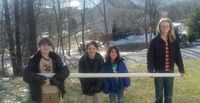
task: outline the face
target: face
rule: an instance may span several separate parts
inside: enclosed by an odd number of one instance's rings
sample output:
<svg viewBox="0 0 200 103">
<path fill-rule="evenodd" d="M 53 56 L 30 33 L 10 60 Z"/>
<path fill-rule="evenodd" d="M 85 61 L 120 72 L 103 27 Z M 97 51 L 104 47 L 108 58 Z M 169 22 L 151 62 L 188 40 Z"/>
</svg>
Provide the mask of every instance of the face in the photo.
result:
<svg viewBox="0 0 200 103">
<path fill-rule="evenodd" d="M 168 33 L 170 30 L 171 29 L 170 26 L 169 22 L 164 22 L 166 21 L 160 23 L 160 28 L 161 34 L 168 34 Z"/>
<path fill-rule="evenodd" d="M 118 55 L 115 49 L 112 49 L 110 53 L 111 60 L 114 61 L 117 57 Z"/>
<path fill-rule="evenodd" d="M 95 56 L 97 51 L 97 48 L 93 45 L 89 45 L 87 49 L 87 51 L 89 55 L 89 56 L 92 60 Z"/>
<path fill-rule="evenodd" d="M 49 52 L 50 52 L 52 48 L 51 45 L 46 44 L 42 44 L 40 47 L 41 53 L 45 54 L 49 54 Z"/>
</svg>

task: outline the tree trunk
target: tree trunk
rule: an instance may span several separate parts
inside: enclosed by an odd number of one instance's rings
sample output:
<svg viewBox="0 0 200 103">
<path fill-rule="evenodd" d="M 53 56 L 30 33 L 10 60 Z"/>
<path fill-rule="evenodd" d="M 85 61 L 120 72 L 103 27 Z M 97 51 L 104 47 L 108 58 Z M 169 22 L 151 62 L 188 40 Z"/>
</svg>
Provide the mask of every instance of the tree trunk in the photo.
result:
<svg viewBox="0 0 200 103">
<path fill-rule="evenodd" d="M 19 19 L 20 23 L 20 37 L 21 39 L 19 40 L 24 41 L 28 42 L 28 38 L 29 36 L 27 35 L 28 33 L 27 18 L 26 20 L 27 16 L 26 18 L 27 14 L 26 7 L 26 0 L 19 0 L 20 2 L 19 6 L 20 4 L 20 21 Z M 21 55 L 23 55 L 22 61 L 24 61 L 25 65 L 28 60 L 29 56 L 28 52 L 27 48 L 28 50 L 28 46 L 27 44 L 29 43 L 21 43 Z"/>
<path fill-rule="evenodd" d="M 58 22 L 59 26 L 58 24 L 59 29 L 58 27 L 59 31 L 59 35 L 58 33 L 59 37 L 58 35 L 59 39 L 61 48 L 59 49 L 61 49 L 61 53 L 63 57 L 64 56 L 64 52 L 63 39 L 62 33 L 63 34 L 62 30 L 63 32 L 62 27 L 62 17 L 60 4 L 60 0 L 57 0 L 58 10 L 58 18 L 59 16 Z"/>
<path fill-rule="evenodd" d="M 77 34 L 76 36 L 77 32 L 76 31 L 74 37 L 75 35 L 75 41 L 76 41 L 79 53 L 81 54 L 80 46 L 78 41 Z"/>
<path fill-rule="evenodd" d="M 19 30 L 20 25 L 19 10 L 19 4 L 18 0 L 14 0 L 14 6 L 15 10 L 14 8 L 15 14 L 15 36 L 16 40 L 15 38 L 16 42 L 16 59 L 18 74 L 21 75 L 22 75 L 22 61 L 21 57 L 22 59 L 21 54 L 21 50 L 20 35 L 20 28 Z"/>
<path fill-rule="evenodd" d="M 104 19 L 105 31 L 106 35 L 108 35 L 108 29 L 107 22 L 106 9 L 105 4 L 105 0 L 103 0 L 103 9 L 104 17 L 103 15 Z M 106 41 L 107 47 L 109 45 L 109 41 Z"/>
<path fill-rule="evenodd" d="M 105 31 L 106 35 L 108 35 L 108 29 L 107 22 L 106 11 L 105 4 L 105 0 L 103 0 L 103 7 L 104 19 Z"/>
<path fill-rule="evenodd" d="M 26 4 L 27 8 L 26 6 L 27 12 L 27 17 L 26 15 L 27 19 L 29 33 L 28 40 L 28 50 L 29 56 L 33 55 L 37 50 L 37 46 L 36 39 L 37 39 L 36 32 L 36 22 L 34 14 L 34 10 L 33 3 L 34 5 L 34 0 L 26 0 L 27 6 Z"/>
<path fill-rule="evenodd" d="M 147 10 L 148 8 L 147 5 L 148 7 L 147 2 L 149 1 L 145 0 L 145 39 L 146 47 L 148 47 L 148 23 L 147 18 L 148 15 L 147 12 L 148 14 Z"/>
<path fill-rule="evenodd" d="M 52 0 L 53 4 L 53 10 L 55 14 L 56 26 L 57 32 L 58 34 L 56 47 L 55 49 L 57 53 L 59 49 L 59 32 L 60 34 L 59 30 L 58 17 L 56 9 L 55 2 L 56 1 Z"/>
<path fill-rule="evenodd" d="M 1 69 L 2 67 L 1 75 L 0 76 L 5 76 L 6 75 L 5 72 L 4 63 L 4 59 L 5 49 L 2 49 L 1 54 L 2 54 L 1 59 L 1 65 L 2 63 L 1 67 L 2 65 Z"/>
<path fill-rule="evenodd" d="M 8 1 L 7 0 L 3 0 L 3 4 L 5 12 L 5 16 L 6 26 L 6 30 L 8 37 L 9 45 L 9 49 L 11 58 L 11 62 L 15 77 L 16 76 L 18 76 L 18 71 L 16 67 L 16 60 L 15 47 L 13 35 L 13 32 L 11 28 L 11 24 L 9 11 L 8 6 Z"/>
<path fill-rule="evenodd" d="M 71 23 L 72 25 L 71 20 L 71 8 L 69 6 L 68 11 L 68 56 L 71 56 L 70 52 L 71 48 L 71 38 L 70 40 L 71 36 L 71 30 L 72 32 L 71 27 L 72 26 Z"/>
<path fill-rule="evenodd" d="M 85 48 L 85 44 L 84 35 L 85 21 L 85 0 L 83 2 L 83 11 L 81 16 L 82 20 L 82 45 L 79 46 L 81 46 L 80 49 L 80 50 L 85 52 L 86 51 Z"/>
</svg>

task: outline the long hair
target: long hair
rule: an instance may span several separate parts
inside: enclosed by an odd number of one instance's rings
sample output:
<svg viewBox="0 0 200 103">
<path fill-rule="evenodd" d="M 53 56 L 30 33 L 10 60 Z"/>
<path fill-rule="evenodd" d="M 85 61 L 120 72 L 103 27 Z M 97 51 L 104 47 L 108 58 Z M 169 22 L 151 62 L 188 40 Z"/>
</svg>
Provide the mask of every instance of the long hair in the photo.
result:
<svg viewBox="0 0 200 103">
<path fill-rule="evenodd" d="M 163 22 L 168 22 L 170 26 L 170 29 L 167 35 L 167 39 L 169 39 L 171 43 L 172 42 L 176 39 L 176 37 L 174 31 L 173 24 L 172 26 L 172 21 L 168 18 L 161 18 L 158 23 L 157 25 L 157 29 L 155 30 L 159 33 L 157 34 L 161 34 L 162 31 L 160 29 L 160 24 Z"/>
<path fill-rule="evenodd" d="M 118 50 L 117 46 L 114 45 L 109 47 L 105 56 L 105 60 L 106 58 L 105 62 L 107 63 L 111 63 L 111 57 L 110 56 L 112 49 L 115 49 L 117 54 L 117 56 L 114 62 L 118 61 L 120 57 L 119 48 Z"/>
</svg>

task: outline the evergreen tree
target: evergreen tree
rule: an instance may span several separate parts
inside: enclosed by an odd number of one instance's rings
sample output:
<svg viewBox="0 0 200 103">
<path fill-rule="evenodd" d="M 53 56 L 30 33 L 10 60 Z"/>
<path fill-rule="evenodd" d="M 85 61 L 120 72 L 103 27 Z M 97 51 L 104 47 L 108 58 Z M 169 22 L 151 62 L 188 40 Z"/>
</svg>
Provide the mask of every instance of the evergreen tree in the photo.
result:
<svg viewBox="0 0 200 103">
<path fill-rule="evenodd" d="M 188 32 L 189 36 L 188 37 L 189 41 L 195 41 L 193 40 L 198 39 L 199 36 L 197 35 L 200 35 L 200 5 L 198 6 L 193 8 L 188 14 L 187 20 Z"/>
<path fill-rule="evenodd" d="M 113 21 L 112 30 L 112 38 L 113 40 L 117 40 L 118 39 L 118 35 L 119 29 L 118 29 L 116 21 Z"/>
</svg>

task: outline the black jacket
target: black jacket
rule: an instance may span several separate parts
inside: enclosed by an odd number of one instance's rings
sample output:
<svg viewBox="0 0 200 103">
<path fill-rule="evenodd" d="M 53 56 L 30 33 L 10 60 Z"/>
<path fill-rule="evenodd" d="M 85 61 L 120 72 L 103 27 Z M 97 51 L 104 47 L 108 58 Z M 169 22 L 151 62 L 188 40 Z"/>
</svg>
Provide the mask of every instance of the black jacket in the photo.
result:
<svg viewBox="0 0 200 103">
<path fill-rule="evenodd" d="M 103 71 L 103 67 L 104 61 L 102 56 L 98 53 L 96 53 L 95 58 L 91 60 L 90 58 L 89 60 L 88 53 L 86 53 L 80 58 L 79 63 L 79 73 L 98 73 Z M 103 80 L 100 78 L 80 78 L 80 81 L 83 94 L 88 95 L 94 95 L 94 94 L 102 91 L 103 89 Z"/>
<path fill-rule="evenodd" d="M 150 45 L 147 52 L 147 66 L 148 72 L 152 73 L 158 71 L 165 71 L 165 42 L 161 39 L 160 35 L 157 35 L 150 43 Z M 177 40 L 174 40 L 174 42 L 169 42 L 169 53 L 170 65 L 170 69 L 174 70 L 174 63 L 176 63 L 178 67 L 179 72 L 181 73 L 185 73 L 184 69 L 183 62 L 180 50 L 179 44 Z"/>
<path fill-rule="evenodd" d="M 36 73 L 40 73 L 39 67 L 39 63 L 42 56 L 40 51 L 37 52 L 37 53 L 30 57 L 28 63 L 25 68 L 24 71 L 23 80 L 28 83 L 29 83 L 30 92 L 32 97 L 32 100 L 40 102 L 41 100 L 41 85 L 42 85 L 44 80 L 47 79 L 45 76 L 39 75 Z M 60 90 L 63 96 L 64 92 L 65 94 L 64 85 L 64 81 L 69 75 L 69 71 L 67 66 L 64 66 L 62 61 L 60 57 L 55 53 L 50 51 L 49 56 L 52 60 L 53 72 L 56 73 L 53 77 L 49 78 L 52 85 L 56 85 Z"/>
</svg>

